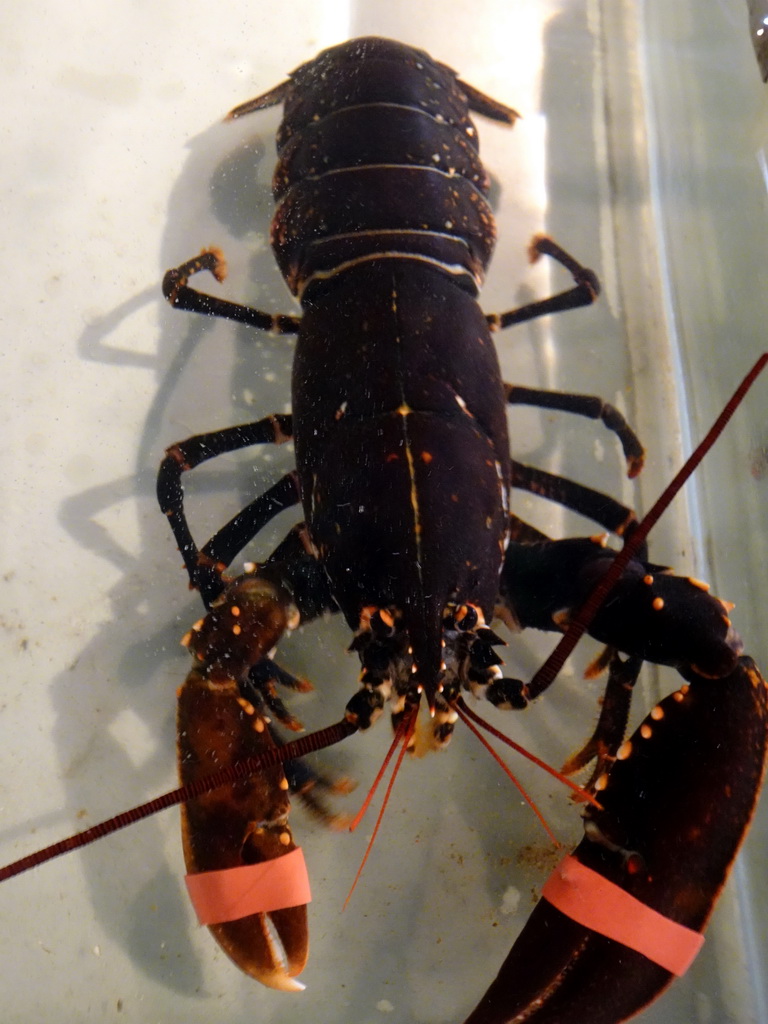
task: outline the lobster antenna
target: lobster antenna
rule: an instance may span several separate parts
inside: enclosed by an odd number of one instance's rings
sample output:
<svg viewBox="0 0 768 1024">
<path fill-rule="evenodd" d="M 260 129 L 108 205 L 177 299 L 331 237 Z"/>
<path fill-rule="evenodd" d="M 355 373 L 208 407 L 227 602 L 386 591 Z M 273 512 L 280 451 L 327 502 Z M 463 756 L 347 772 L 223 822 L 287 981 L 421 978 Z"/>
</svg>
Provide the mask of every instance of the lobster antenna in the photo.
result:
<svg viewBox="0 0 768 1024">
<path fill-rule="evenodd" d="M 365 814 L 375 794 L 395 751 L 400 743 L 403 736 L 410 725 L 411 721 L 409 716 L 400 721 L 396 729 L 392 742 L 377 774 L 359 810 L 350 823 L 349 832 L 355 831 Z"/>
<path fill-rule="evenodd" d="M 576 645 L 593 620 L 611 589 L 618 581 L 627 565 L 671 502 L 699 465 L 716 441 L 768 361 L 768 354 L 763 352 L 733 394 L 709 431 L 646 515 L 637 525 L 621 550 L 583 605 L 572 619 L 564 636 L 524 689 L 525 695 L 531 700 L 538 696 L 553 682 Z"/>
<path fill-rule="evenodd" d="M 280 746 L 273 747 L 260 755 L 248 758 L 168 792 L 13 862 L 0 868 L 0 882 L 25 872 L 45 862 L 80 848 L 170 807 L 186 802 L 225 785 L 229 785 L 263 770 L 336 744 L 356 732 L 358 727 L 345 718 L 331 726 Z"/>
<path fill-rule="evenodd" d="M 456 710 L 461 719 L 470 731 L 480 742 L 500 766 L 507 776 L 512 782 L 531 809 L 556 848 L 562 848 L 563 844 L 558 840 L 536 803 L 515 775 L 462 709 L 457 706 Z"/>
<path fill-rule="evenodd" d="M 412 737 L 415 730 L 419 707 L 413 709 L 409 717 L 400 723 L 389 755 L 402 736 L 402 745 L 385 793 L 375 825 L 358 870 L 343 905 L 342 910 L 346 909 L 363 871 L 371 852 L 392 792 L 393 786 Z"/>
<path fill-rule="evenodd" d="M 454 705 L 457 712 L 467 726 L 483 742 L 483 738 L 471 724 L 472 722 L 523 756 L 570 789 L 583 801 L 589 803 L 599 810 L 603 809 L 598 800 L 584 788 L 575 783 L 562 772 L 556 769 L 501 732 L 475 712 L 459 697 Z M 506 770 L 506 766 L 500 761 Z"/>
</svg>

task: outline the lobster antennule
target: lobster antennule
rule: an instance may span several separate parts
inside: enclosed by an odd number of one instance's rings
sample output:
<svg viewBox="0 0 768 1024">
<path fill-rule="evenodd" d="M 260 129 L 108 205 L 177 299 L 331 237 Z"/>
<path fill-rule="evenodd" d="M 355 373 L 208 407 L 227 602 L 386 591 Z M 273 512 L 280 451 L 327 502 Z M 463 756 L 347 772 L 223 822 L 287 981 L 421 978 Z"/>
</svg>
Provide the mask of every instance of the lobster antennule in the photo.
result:
<svg viewBox="0 0 768 1024">
<path fill-rule="evenodd" d="M 768 739 L 768 686 L 751 658 L 741 657 L 733 671 L 721 680 L 695 679 L 657 705 L 623 748 L 600 798 L 603 810 L 588 810 L 586 835 L 573 854 L 578 861 L 662 916 L 696 933 L 703 930 L 750 823 L 764 774 Z M 485 996 L 464 1024 L 503 1024 L 523 1018 L 528 1024 L 618 1024 L 641 1010 L 671 982 L 675 975 L 648 956 L 575 920 L 542 898 Z M 718 829 L 707 828 L 715 815 Z"/>
</svg>

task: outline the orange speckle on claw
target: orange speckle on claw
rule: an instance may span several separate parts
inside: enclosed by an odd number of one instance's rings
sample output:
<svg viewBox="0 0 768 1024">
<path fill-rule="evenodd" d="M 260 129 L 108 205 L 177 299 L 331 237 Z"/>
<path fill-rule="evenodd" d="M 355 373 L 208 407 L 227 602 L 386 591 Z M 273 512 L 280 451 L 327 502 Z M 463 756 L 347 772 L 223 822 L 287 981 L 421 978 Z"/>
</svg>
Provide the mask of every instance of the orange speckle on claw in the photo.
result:
<svg viewBox="0 0 768 1024">
<path fill-rule="evenodd" d="M 689 577 L 688 582 L 695 587 L 702 590 L 706 592 L 710 590 L 710 584 L 693 577 Z"/>
</svg>

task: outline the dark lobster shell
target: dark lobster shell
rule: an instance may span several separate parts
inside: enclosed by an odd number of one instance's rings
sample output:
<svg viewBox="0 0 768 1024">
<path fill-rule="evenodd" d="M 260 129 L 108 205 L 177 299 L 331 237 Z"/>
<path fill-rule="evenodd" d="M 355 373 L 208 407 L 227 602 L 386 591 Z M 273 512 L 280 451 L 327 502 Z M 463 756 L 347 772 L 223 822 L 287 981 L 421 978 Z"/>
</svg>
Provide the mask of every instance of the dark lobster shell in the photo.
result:
<svg viewBox="0 0 768 1024">
<path fill-rule="evenodd" d="M 440 674 L 443 612 L 451 602 L 477 605 L 491 617 L 508 520 L 507 496 L 511 477 L 504 390 L 487 320 L 475 300 L 495 239 L 494 221 L 486 199 L 488 180 L 477 155 L 477 134 L 469 115 L 475 93 L 448 68 L 419 51 L 389 40 L 364 38 L 334 47 L 301 67 L 267 97 L 284 105 L 274 189 L 278 204 L 270 233 L 278 265 L 304 307 L 293 369 L 293 422 L 301 493 L 308 529 L 331 581 L 334 595 L 353 629 L 366 605 L 401 608 L 423 686 L 434 695 Z M 515 112 L 477 101 L 484 111 L 511 122 Z"/>
</svg>

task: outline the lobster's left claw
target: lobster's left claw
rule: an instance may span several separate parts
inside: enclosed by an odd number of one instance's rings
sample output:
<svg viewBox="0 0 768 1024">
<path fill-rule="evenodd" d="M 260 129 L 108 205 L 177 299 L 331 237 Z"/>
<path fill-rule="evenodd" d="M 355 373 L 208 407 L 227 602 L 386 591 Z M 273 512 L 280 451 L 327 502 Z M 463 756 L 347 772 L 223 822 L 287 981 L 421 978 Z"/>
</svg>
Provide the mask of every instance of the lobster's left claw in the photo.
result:
<svg viewBox="0 0 768 1024">
<path fill-rule="evenodd" d="M 768 735 L 768 686 L 752 660 L 743 656 L 729 675 L 717 680 L 696 679 L 660 703 L 620 751 L 606 788 L 597 794 L 603 810 L 588 809 L 585 837 L 574 853 L 576 872 L 591 876 L 596 886 L 574 891 L 563 903 L 565 914 L 542 897 L 492 985 L 465 1024 L 505 1024 L 517 1020 L 532 1024 L 618 1024 L 641 1010 L 673 980 L 682 948 L 661 950 L 661 933 L 675 946 L 675 933 L 694 950 L 751 820 L 764 773 Z M 613 892 L 620 906 L 628 894 L 641 905 L 635 920 L 631 907 L 607 913 L 626 930 L 621 940 L 608 937 L 582 922 L 591 918 L 578 908 L 597 894 L 603 911 Z M 650 941 L 644 954 L 625 944 L 638 938 L 645 907 L 651 909 Z"/>
<path fill-rule="evenodd" d="M 285 991 L 297 991 L 305 987 L 293 979 L 305 966 L 308 954 L 306 903 L 309 897 L 305 877 L 297 882 L 281 868 L 301 858 L 287 822 L 289 808 L 288 785 L 281 765 L 196 798 L 182 808 L 182 835 L 190 892 L 194 896 L 196 885 L 202 888 L 202 902 L 208 905 L 202 912 L 200 899 L 194 900 L 200 919 L 206 923 L 222 948 L 240 969 L 268 986 Z M 184 784 L 262 752 L 276 742 L 264 722 L 241 696 L 236 682 L 218 677 L 214 682 L 199 670 L 192 671 L 178 694 L 178 736 L 180 777 Z M 254 879 L 246 869 L 251 865 L 264 866 L 264 877 Z M 245 886 L 238 880 L 246 873 Z M 296 906 L 290 902 L 295 891 Z"/>
</svg>

